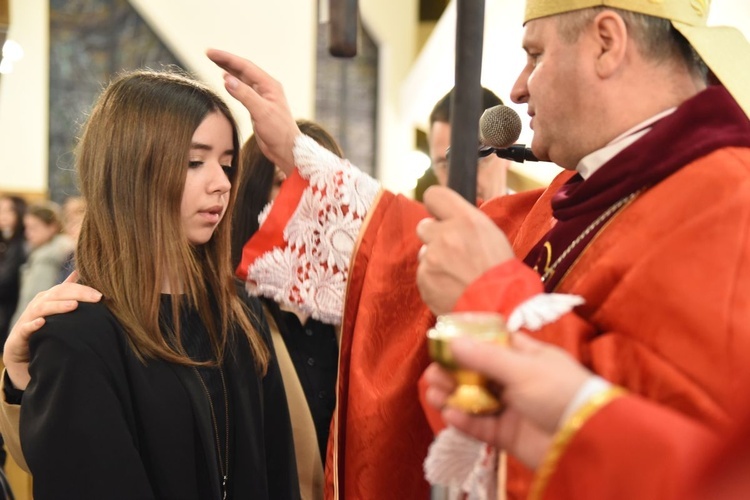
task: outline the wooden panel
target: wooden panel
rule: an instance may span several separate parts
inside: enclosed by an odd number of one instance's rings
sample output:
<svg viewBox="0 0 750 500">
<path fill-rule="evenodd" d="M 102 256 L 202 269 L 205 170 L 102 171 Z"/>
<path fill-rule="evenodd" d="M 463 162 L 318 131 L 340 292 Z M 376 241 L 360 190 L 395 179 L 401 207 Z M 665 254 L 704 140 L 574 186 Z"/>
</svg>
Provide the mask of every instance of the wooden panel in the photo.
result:
<svg viewBox="0 0 750 500">
<path fill-rule="evenodd" d="M 10 22 L 9 9 L 9 0 L 0 0 L 0 29 L 5 28 L 6 32 L 8 26 Z"/>
<path fill-rule="evenodd" d="M 48 193 L 45 191 L 29 191 L 7 190 L 3 189 L 0 185 L 0 195 L 18 196 L 24 199 L 30 203 L 48 200 Z"/>
</svg>

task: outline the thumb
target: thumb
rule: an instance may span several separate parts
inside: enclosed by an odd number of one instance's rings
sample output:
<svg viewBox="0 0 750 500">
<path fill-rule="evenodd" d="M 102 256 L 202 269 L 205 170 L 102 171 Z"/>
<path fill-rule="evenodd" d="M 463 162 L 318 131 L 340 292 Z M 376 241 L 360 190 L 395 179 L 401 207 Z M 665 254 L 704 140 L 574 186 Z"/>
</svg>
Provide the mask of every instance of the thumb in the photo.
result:
<svg viewBox="0 0 750 500">
<path fill-rule="evenodd" d="M 423 196 L 424 205 L 434 218 L 441 220 L 459 215 L 475 209 L 475 207 L 463 198 L 456 192 L 449 188 L 441 186 L 432 186 L 426 190 Z"/>
</svg>

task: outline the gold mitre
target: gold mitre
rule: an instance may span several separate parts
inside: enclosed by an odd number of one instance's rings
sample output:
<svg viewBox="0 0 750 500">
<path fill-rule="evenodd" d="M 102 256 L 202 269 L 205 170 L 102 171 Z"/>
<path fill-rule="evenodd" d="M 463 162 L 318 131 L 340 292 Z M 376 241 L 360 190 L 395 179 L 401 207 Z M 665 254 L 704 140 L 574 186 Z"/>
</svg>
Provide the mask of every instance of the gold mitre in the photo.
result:
<svg viewBox="0 0 750 500">
<path fill-rule="evenodd" d="M 711 0 L 527 0 L 524 23 L 539 18 L 591 7 L 602 6 L 625 10 L 670 20 L 672 24 L 690 43 L 706 64 L 732 95 L 744 111 L 750 117 L 750 44 L 740 31 L 732 27 L 719 26 L 711 27 L 706 26 Z"/>
</svg>

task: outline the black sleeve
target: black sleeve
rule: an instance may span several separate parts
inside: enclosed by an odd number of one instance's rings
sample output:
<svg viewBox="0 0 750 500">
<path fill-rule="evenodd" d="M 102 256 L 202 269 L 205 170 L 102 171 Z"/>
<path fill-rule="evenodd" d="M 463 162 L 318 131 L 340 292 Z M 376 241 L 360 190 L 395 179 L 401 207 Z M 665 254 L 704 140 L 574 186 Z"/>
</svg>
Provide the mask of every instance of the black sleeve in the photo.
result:
<svg viewBox="0 0 750 500">
<path fill-rule="evenodd" d="M 9 377 L 7 370 L 4 373 L 4 379 L 3 383 L 5 402 L 12 405 L 21 405 L 24 391 L 15 387 Z"/>
<path fill-rule="evenodd" d="M 96 343 L 86 340 L 100 335 L 100 344 L 117 335 L 111 326 L 107 332 L 106 322 L 70 321 L 74 313 L 53 317 L 32 337 L 30 344 L 31 356 L 30 370 L 31 381 L 25 392 L 21 413 L 20 433 L 23 452 L 32 473 L 35 499 L 58 498 L 97 499 L 148 499 L 154 496 L 128 424 L 122 399 L 125 377 L 120 373 L 121 361 L 106 348 L 98 349 Z M 110 339 L 111 351 L 117 351 L 117 342 Z"/>
</svg>

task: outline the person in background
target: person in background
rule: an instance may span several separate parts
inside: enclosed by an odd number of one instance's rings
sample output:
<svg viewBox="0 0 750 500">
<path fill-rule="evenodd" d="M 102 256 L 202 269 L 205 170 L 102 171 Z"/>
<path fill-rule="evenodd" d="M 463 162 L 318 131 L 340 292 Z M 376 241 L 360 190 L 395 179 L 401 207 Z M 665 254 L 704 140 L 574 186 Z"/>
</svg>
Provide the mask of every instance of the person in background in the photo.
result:
<svg viewBox="0 0 750 500">
<path fill-rule="evenodd" d="M 0 196 L 0 340 L 4 343 L 11 325 L 11 320 L 17 307 L 20 287 L 20 268 L 26 260 L 24 217 L 27 205 L 25 199 L 15 196 L 5 196 Z"/>
<path fill-rule="evenodd" d="M 33 479 L 35 499 L 58 498 L 61 493 L 74 498 L 299 499 L 290 422 L 281 378 L 258 301 L 239 294 L 230 263 L 230 222 L 224 217 L 233 207 L 240 144 L 236 124 L 225 102 L 206 86 L 181 73 L 142 70 L 123 74 L 108 84 L 89 116 L 75 154 L 81 190 L 88 206 L 82 225 L 76 258 L 80 281 L 100 291 L 100 302 L 79 304 L 72 312 L 49 317 L 29 341 L 29 379 L 19 380 L 15 389 L 25 389 L 20 418 L 20 442 Z M 5 383 L 6 396 L 13 385 Z"/>
<path fill-rule="evenodd" d="M 20 288 L 20 270 L 26 259 L 26 251 L 25 230 L 23 220 L 27 205 L 23 197 L 4 195 L 0 197 L 0 341 L 4 344 L 11 326 L 11 320 L 18 304 Z M 3 444 L 3 440 L 0 435 L 0 467 L 4 467 L 7 457 L 7 453 Z"/>
<path fill-rule="evenodd" d="M 69 236 L 72 241 L 76 244 L 80 233 L 81 224 L 86 210 L 86 204 L 84 199 L 80 196 L 70 196 L 63 201 L 62 210 L 63 233 Z M 71 251 L 63 264 L 61 273 L 59 277 L 59 283 L 63 282 L 67 277 L 75 268 L 75 252 Z"/>
<path fill-rule="evenodd" d="M 447 153 L 451 138 L 451 102 L 454 92 L 453 88 L 435 104 L 429 118 L 428 146 L 434 172 L 440 185 L 447 186 L 448 182 L 448 171 L 449 163 Z M 477 167 L 477 193 L 478 203 L 489 200 L 507 193 L 507 174 L 510 164 L 509 160 L 503 159 L 494 154 L 479 157 Z M 482 109 L 485 110 L 503 104 L 502 100 L 489 89 L 482 87 Z"/>
<path fill-rule="evenodd" d="M 57 284 L 65 261 L 73 250 L 74 243 L 69 236 L 61 234 L 62 227 L 60 208 L 56 203 L 49 201 L 30 205 L 24 217 L 25 235 L 29 250 L 28 259 L 21 269 L 19 300 L 11 324 L 15 322 L 27 305 L 37 293 L 44 291 Z"/>
<path fill-rule="evenodd" d="M 336 386 L 338 359 L 338 344 L 335 326 L 315 319 L 297 310 L 290 310 L 267 298 L 261 298 L 281 369 L 291 417 L 302 499 L 323 499 L 323 477 L 331 420 L 336 402 Z M 262 154 L 255 136 L 251 136 L 241 150 L 242 171 L 232 222 L 232 262 L 235 269 L 240 263 L 243 246 L 258 231 L 260 215 L 275 198 L 286 177 L 275 165 Z M 338 156 L 343 158 L 343 153 L 334 138 L 317 123 L 299 119 L 297 123 L 301 130 L 321 145 Z"/>
</svg>

